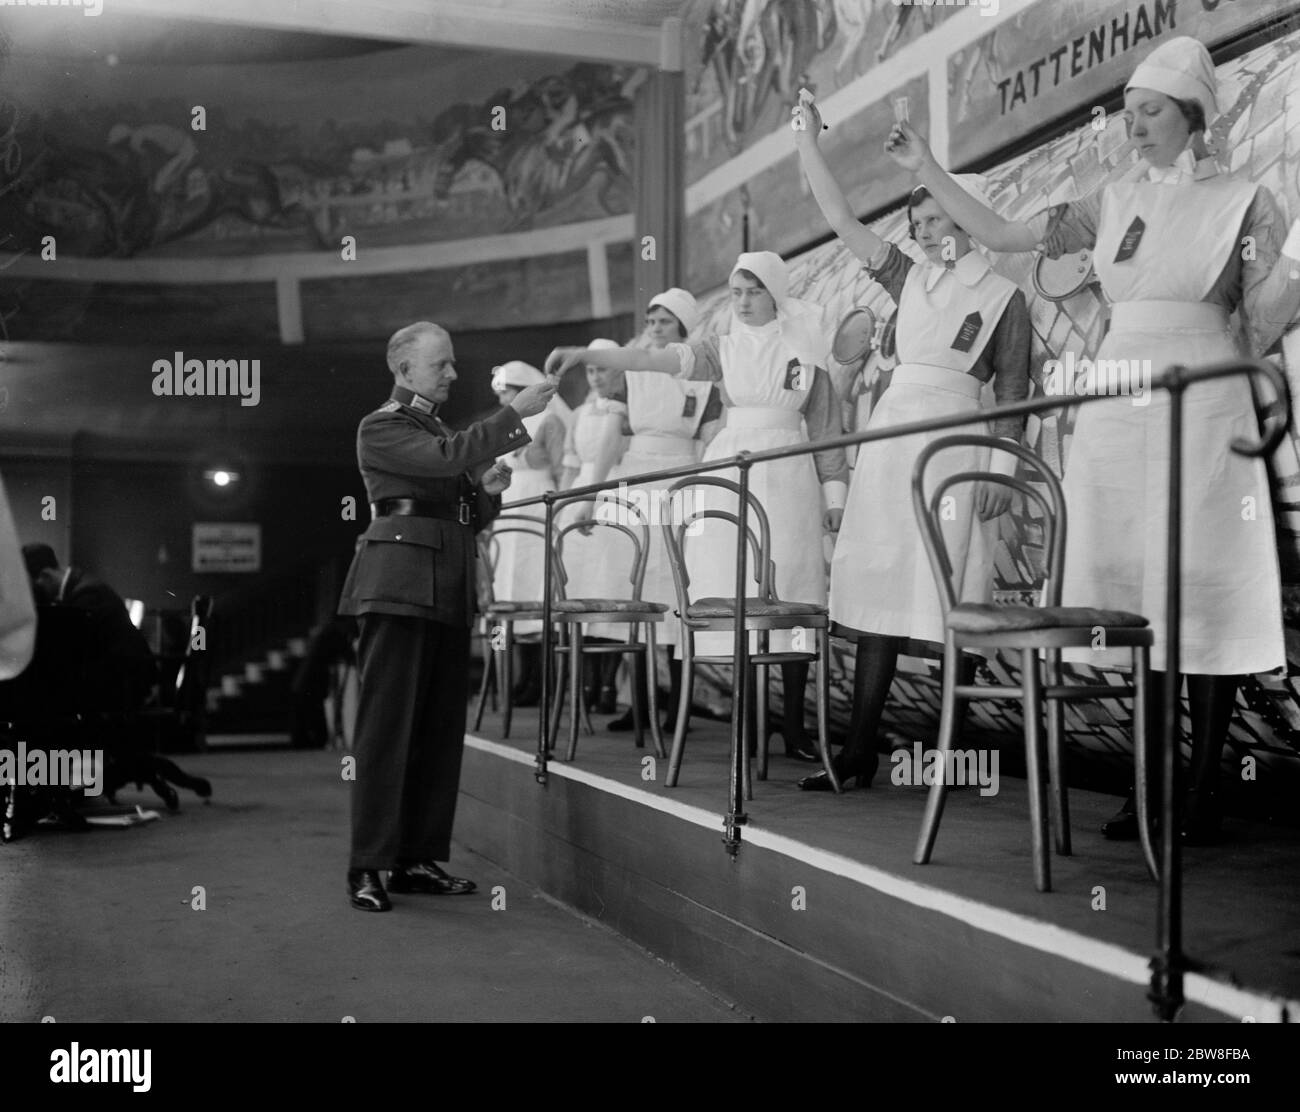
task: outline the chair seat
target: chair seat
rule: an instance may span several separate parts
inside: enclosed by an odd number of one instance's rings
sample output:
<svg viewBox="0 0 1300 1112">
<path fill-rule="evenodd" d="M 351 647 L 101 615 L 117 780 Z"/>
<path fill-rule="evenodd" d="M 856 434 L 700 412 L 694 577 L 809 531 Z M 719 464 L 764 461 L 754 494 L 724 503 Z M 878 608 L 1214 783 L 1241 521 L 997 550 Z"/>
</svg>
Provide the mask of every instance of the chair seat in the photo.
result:
<svg viewBox="0 0 1300 1112">
<path fill-rule="evenodd" d="M 488 607 L 488 614 L 504 615 L 530 611 L 540 611 L 544 608 L 541 599 L 536 601 L 495 601 Z"/>
<path fill-rule="evenodd" d="M 666 613 L 668 609 L 666 604 L 642 600 L 601 598 L 556 599 L 551 609 L 556 613 L 596 612 L 603 613 Z"/>
<path fill-rule="evenodd" d="M 745 598 L 745 612 L 748 617 L 788 617 L 825 615 L 826 608 L 817 604 L 781 601 L 768 601 L 757 598 Z M 735 598 L 706 597 L 689 604 L 686 615 L 687 619 L 704 619 L 729 618 L 734 614 Z"/>
<path fill-rule="evenodd" d="M 1141 628 L 1149 625 L 1148 619 L 1140 615 L 1122 611 L 1082 607 L 1053 607 L 1005 606 L 969 603 L 956 605 L 949 613 L 948 627 L 956 632 L 971 634 L 986 634 L 1061 628 L 1084 628 L 1099 627 L 1122 628 Z"/>
</svg>

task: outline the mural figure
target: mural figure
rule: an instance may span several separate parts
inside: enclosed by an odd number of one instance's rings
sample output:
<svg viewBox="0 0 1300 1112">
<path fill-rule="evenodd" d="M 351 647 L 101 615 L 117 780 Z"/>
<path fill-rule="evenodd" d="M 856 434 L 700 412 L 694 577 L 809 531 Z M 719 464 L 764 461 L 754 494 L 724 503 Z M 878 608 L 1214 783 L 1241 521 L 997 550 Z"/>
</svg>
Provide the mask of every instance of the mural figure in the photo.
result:
<svg viewBox="0 0 1300 1112">
<path fill-rule="evenodd" d="M 180 130 L 159 123 L 135 127 L 118 123 L 110 132 L 104 150 L 64 145 L 49 139 L 23 168 L 9 197 L 0 198 L 0 207 L 29 247 L 50 233 L 73 255 L 130 257 L 143 250 L 184 237 L 229 213 L 257 226 L 310 231 L 316 244 L 324 246 L 323 232 L 306 209 L 284 201 L 277 178 L 268 165 L 242 158 L 218 170 L 203 166 L 193 141 Z"/>
<path fill-rule="evenodd" d="M 792 99 L 800 85 L 807 83 L 807 70 L 814 57 L 829 46 L 836 33 L 836 8 L 827 0 L 720 0 L 706 17 L 700 72 L 693 91 L 697 93 L 704 74 L 711 67 L 723 99 L 722 121 L 725 140 L 734 152 L 740 149 L 743 137 L 763 111 L 773 90 L 782 101 Z"/>
<path fill-rule="evenodd" d="M 600 177 L 598 201 L 608 214 L 624 212 L 629 208 L 632 185 L 631 153 L 634 141 L 630 87 L 609 67 L 579 64 L 565 74 L 545 77 L 517 93 L 501 90 L 482 105 L 456 105 L 440 114 L 433 124 L 437 166 L 433 195 L 445 201 L 458 174 L 473 160 L 488 166 L 497 176 L 510 211 L 510 230 L 530 226 L 541 213 L 582 190 L 589 181 Z M 505 109 L 505 127 L 492 128 L 493 108 Z"/>
</svg>

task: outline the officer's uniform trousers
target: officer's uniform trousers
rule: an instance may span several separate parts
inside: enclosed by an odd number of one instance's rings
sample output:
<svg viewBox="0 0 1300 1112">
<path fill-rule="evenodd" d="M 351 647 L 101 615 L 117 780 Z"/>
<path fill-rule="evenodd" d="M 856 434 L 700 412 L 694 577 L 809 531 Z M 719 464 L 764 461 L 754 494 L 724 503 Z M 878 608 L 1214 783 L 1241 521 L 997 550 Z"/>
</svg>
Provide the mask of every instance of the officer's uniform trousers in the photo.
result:
<svg viewBox="0 0 1300 1112">
<path fill-rule="evenodd" d="M 496 457 L 527 442 L 527 432 L 509 407 L 455 434 L 437 419 L 433 403 L 398 386 L 390 402 L 362 420 L 358 433 L 358 460 L 372 510 L 372 522 L 361 538 L 341 596 L 339 613 L 357 615 L 360 632 L 358 655 L 360 688 L 354 744 L 351 869 L 376 869 L 448 859 L 458 790 L 466 720 L 470 634 L 475 610 L 476 532 L 495 517 L 501 502 L 478 489 L 477 480 Z"/>
</svg>

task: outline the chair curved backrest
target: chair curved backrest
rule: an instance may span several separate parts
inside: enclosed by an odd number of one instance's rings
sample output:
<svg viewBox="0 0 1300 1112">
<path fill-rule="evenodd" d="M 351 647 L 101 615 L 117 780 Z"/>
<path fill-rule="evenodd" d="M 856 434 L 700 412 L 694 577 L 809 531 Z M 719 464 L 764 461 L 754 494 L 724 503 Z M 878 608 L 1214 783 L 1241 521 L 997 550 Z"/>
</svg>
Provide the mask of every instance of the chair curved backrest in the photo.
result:
<svg viewBox="0 0 1300 1112">
<path fill-rule="evenodd" d="M 560 508 L 593 504 L 593 515 L 589 518 L 572 521 L 555 531 L 553 539 L 554 582 L 557 599 L 567 598 L 566 589 L 569 577 L 563 561 L 564 539 L 575 531 L 583 530 L 590 532 L 598 528 L 612 529 L 628 537 L 633 544 L 633 563 L 628 579 L 632 589 L 631 600 L 640 601 L 649 552 L 649 526 L 644 513 L 636 504 L 625 498 L 604 492 L 556 500 L 557 516 Z M 625 518 L 626 522 L 600 517 L 601 507 L 616 507 L 615 513 Z"/>
<path fill-rule="evenodd" d="M 486 596 L 495 601 L 509 602 L 530 601 L 535 600 L 496 600 L 492 587 L 500 554 L 500 537 L 513 533 L 535 538 L 542 547 L 539 550 L 539 557 L 544 553 L 546 540 L 544 519 L 526 514 L 501 514 L 496 517 L 490 527 L 490 538 L 488 544 L 488 550 L 492 557 L 489 571 L 486 581 Z"/>
<path fill-rule="evenodd" d="M 912 499 L 915 513 L 939 592 L 944 616 L 959 602 L 958 587 L 953 581 L 953 568 L 941 524 L 944 497 L 955 486 L 970 483 L 991 483 L 1019 492 L 1039 506 L 1044 513 L 1046 577 L 1042 589 L 1042 606 L 1059 606 L 1067 520 L 1065 502 L 1060 482 L 1043 459 L 1031 450 L 1005 439 L 979 434 L 958 434 L 937 439 L 924 447 L 918 455 L 912 474 Z M 934 457 L 945 450 L 966 447 L 981 447 L 1008 452 L 1031 466 L 1040 476 L 1044 490 L 1018 477 L 1001 475 L 986 471 L 964 471 L 945 477 L 936 484 L 927 504 L 925 496 L 925 472 Z"/>
<path fill-rule="evenodd" d="M 681 521 L 661 523 L 672 569 L 680 613 L 684 617 L 690 604 L 690 581 L 685 560 L 685 539 L 692 524 L 709 519 L 724 520 L 739 529 L 738 514 L 730 511 L 709 508 L 680 513 Z M 753 578 L 759 588 L 759 596 L 765 600 L 775 600 L 773 586 L 775 571 L 771 556 L 770 527 L 766 512 L 752 490 L 748 495 L 748 520 L 746 532 L 751 556 Z M 694 487 L 717 487 L 734 493 L 739 507 L 740 485 L 734 481 L 705 475 L 681 479 L 668 489 L 671 505 L 685 505 L 685 499 L 675 497 L 679 492 Z M 759 525 L 756 534 L 753 524 L 756 520 Z"/>
</svg>

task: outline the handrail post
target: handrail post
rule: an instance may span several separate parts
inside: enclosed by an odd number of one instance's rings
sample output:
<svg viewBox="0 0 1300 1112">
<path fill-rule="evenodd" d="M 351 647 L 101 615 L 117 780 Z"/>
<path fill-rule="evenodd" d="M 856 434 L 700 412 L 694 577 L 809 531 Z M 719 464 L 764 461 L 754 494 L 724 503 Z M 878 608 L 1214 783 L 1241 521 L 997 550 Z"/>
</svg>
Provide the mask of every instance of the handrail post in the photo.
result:
<svg viewBox="0 0 1300 1112">
<path fill-rule="evenodd" d="M 554 574 L 552 552 L 552 542 L 555 508 L 555 491 L 545 494 L 544 561 L 541 644 L 541 696 L 539 702 L 538 743 L 535 770 L 535 777 L 538 783 L 545 784 L 548 778 L 547 761 L 548 728 L 552 690 L 552 595 Z"/>
<path fill-rule="evenodd" d="M 1183 976 L 1186 961 L 1182 949 L 1181 868 L 1180 824 L 1181 803 L 1175 786 L 1181 728 L 1180 695 L 1182 456 L 1183 399 L 1187 384 L 1181 364 L 1168 369 L 1167 387 L 1170 401 L 1166 593 L 1166 664 L 1163 691 L 1163 722 L 1160 736 L 1161 832 L 1159 894 L 1157 914 L 1157 953 L 1151 962 L 1152 974 L 1149 996 L 1159 1019 L 1171 1023 L 1184 1003 Z"/>
<path fill-rule="evenodd" d="M 739 501 L 737 509 L 737 540 L 733 654 L 733 704 L 731 742 L 731 761 L 728 809 L 725 821 L 725 845 L 728 853 L 735 856 L 741 842 L 740 827 L 747 822 L 744 806 L 745 779 L 744 767 L 747 732 L 748 639 L 745 627 L 745 604 L 748 534 L 748 505 L 750 469 L 752 465 L 747 453 L 741 452 L 737 457 L 739 472 Z"/>
</svg>

